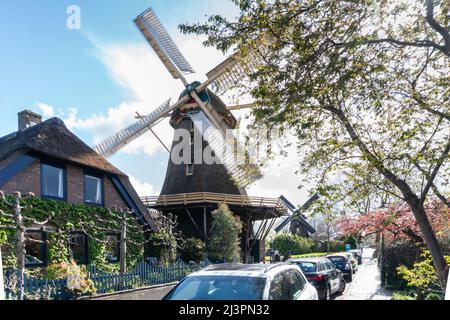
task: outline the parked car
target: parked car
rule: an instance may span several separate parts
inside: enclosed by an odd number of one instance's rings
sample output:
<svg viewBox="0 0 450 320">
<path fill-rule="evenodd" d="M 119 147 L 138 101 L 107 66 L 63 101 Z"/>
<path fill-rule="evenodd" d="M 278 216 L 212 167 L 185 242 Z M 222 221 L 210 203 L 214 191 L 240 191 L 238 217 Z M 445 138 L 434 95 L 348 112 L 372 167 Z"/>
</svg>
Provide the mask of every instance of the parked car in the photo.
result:
<svg viewBox="0 0 450 320">
<path fill-rule="evenodd" d="M 333 263 L 328 258 L 304 258 L 300 259 L 289 259 L 290 263 L 298 265 L 302 270 L 307 279 L 318 291 L 319 299 L 324 300 L 330 300 L 332 295 L 337 294 L 343 294 L 346 287 L 346 282 L 343 277 L 343 273 L 335 267 Z"/>
<path fill-rule="evenodd" d="M 309 283 L 299 267 L 291 264 L 275 264 L 270 266 L 261 264 L 255 265 L 231 264 L 220 264 L 211 266 L 190 275 L 183 280 L 162 299 L 165 300 L 215 300 L 219 301 L 240 300 L 318 300 L 318 294 L 316 288 Z"/>
<path fill-rule="evenodd" d="M 349 252 L 342 252 L 344 253 L 339 253 L 345 255 L 350 259 L 352 267 L 354 273 L 358 273 L 357 272 L 359 268 L 358 266 L 358 262 L 357 260 L 353 254 Z"/>
<path fill-rule="evenodd" d="M 334 264 L 335 268 L 339 270 L 343 273 L 344 277 L 344 279 L 348 282 L 352 282 L 354 273 L 353 269 L 352 264 L 348 256 L 349 255 L 341 254 L 334 254 L 326 257 Z"/>
<path fill-rule="evenodd" d="M 363 256 L 361 250 L 360 250 L 356 249 L 358 250 L 354 250 L 348 251 L 353 254 L 355 258 L 358 262 L 359 265 L 362 265 L 363 263 Z"/>
</svg>

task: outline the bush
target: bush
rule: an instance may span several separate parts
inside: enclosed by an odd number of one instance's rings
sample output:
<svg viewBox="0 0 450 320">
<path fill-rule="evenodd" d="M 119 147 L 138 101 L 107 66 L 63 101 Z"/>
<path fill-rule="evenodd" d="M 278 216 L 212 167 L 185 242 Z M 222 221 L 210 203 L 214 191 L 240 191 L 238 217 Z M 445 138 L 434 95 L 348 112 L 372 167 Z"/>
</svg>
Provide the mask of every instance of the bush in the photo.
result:
<svg viewBox="0 0 450 320">
<path fill-rule="evenodd" d="M 162 231 L 160 232 L 152 233 L 149 238 L 148 245 L 148 254 L 153 257 L 158 259 L 163 266 L 167 266 L 174 262 L 176 257 L 176 253 L 177 245 L 175 237 L 167 231 Z"/>
<path fill-rule="evenodd" d="M 86 269 L 84 266 L 82 267 L 79 266 L 73 261 L 69 263 L 64 262 L 53 264 L 47 268 L 46 273 L 46 279 L 53 280 L 67 279 L 67 287 L 65 288 L 69 294 L 73 297 L 92 295 L 96 294 L 96 289 L 93 282 L 88 277 Z"/>
<path fill-rule="evenodd" d="M 240 236 L 242 229 L 242 223 L 238 217 L 235 217 L 226 204 L 221 204 L 218 209 L 212 212 L 212 221 L 213 225 L 212 234 L 208 247 L 208 254 L 210 259 L 215 262 L 222 261 L 231 261 L 240 260 Z"/>
<path fill-rule="evenodd" d="M 421 255 L 421 250 L 416 246 L 409 243 L 399 243 L 401 242 L 389 245 L 385 248 L 384 253 L 379 262 L 381 269 L 381 275 L 386 287 L 392 290 L 398 290 L 400 291 L 408 289 L 407 282 L 402 277 L 398 275 L 398 267 L 403 266 L 411 268 Z"/>
<path fill-rule="evenodd" d="M 187 263 L 191 261 L 198 263 L 204 260 L 206 253 L 206 245 L 202 240 L 194 238 L 184 239 L 180 246 L 180 256 L 183 261 Z"/>
<path fill-rule="evenodd" d="M 273 248 L 279 251 L 283 256 L 290 255 L 301 255 L 311 253 L 313 252 L 314 243 L 312 240 L 303 238 L 297 235 L 287 234 L 281 234 L 276 237 L 273 242 Z"/>
<path fill-rule="evenodd" d="M 415 296 L 410 292 L 408 291 L 398 291 L 393 293 L 392 300 L 397 301 L 414 300 L 416 300 Z"/>
<path fill-rule="evenodd" d="M 428 250 L 424 252 L 421 256 L 422 261 L 415 263 L 412 268 L 408 268 L 404 266 L 398 267 L 398 273 L 407 283 L 408 287 L 416 288 L 422 297 L 427 296 L 426 300 L 440 300 L 444 292 L 444 289 L 440 287 L 439 281 L 436 272 L 431 255 Z M 450 264 L 450 257 L 446 257 L 447 264 Z"/>
</svg>

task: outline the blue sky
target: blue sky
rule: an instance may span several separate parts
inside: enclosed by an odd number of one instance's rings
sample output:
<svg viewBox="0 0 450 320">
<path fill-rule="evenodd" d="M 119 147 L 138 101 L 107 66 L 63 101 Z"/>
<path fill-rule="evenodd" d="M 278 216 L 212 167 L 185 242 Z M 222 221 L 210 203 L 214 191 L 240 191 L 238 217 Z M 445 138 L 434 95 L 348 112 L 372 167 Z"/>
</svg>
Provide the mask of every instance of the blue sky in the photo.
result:
<svg viewBox="0 0 450 320">
<path fill-rule="evenodd" d="M 0 51 L 0 137 L 14 131 L 17 126 L 17 113 L 25 109 L 31 109 L 48 117 L 57 116 L 63 119 L 68 127 L 90 145 L 95 143 L 132 123 L 135 112 L 149 113 L 169 98 L 176 99 L 183 88 L 180 83 L 171 78 L 133 23 L 133 19 L 151 5 L 198 73 L 191 80 L 203 79 L 205 73 L 222 61 L 224 57 L 213 49 L 203 47 L 198 37 L 180 35 L 176 26 L 181 23 L 203 21 L 206 15 L 220 13 L 232 17 L 236 13 L 233 5 L 227 0 L 135 0 L 131 1 L 117 0 L 57 0 L 18 0 L 12 1 L 0 0 L 0 37 L 2 45 Z M 169 155 L 150 134 L 146 134 L 137 141 L 110 159 L 113 164 L 132 177 L 135 186 L 142 195 L 158 194 L 163 183 Z M 284 193 L 295 203 L 299 203 L 306 199 L 306 193 L 296 189 L 300 179 L 293 177 L 297 164 L 294 156 L 280 166 L 275 164 L 271 167 L 266 178 L 253 188 L 250 193 L 254 195 L 277 197 Z M 65 26 L 69 16 L 66 12 L 69 5 L 78 5 L 81 11 L 81 30 L 70 30 Z M 166 144 L 171 144 L 172 132 L 168 123 L 163 123 L 155 129 Z"/>
</svg>

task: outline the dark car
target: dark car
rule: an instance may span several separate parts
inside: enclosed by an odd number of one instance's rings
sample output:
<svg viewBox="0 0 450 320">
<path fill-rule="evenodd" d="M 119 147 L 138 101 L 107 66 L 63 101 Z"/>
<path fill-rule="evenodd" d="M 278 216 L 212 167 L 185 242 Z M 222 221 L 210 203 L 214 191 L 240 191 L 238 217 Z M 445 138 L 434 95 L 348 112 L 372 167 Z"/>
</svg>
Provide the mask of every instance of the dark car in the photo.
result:
<svg viewBox="0 0 450 320">
<path fill-rule="evenodd" d="M 345 291 L 346 285 L 342 272 L 336 269 L 332 262 L 326 258 L 303 258 L 301 259 L 290 259 L 289 262 L 298 265 L 302 270 L 307 279 L 318 291 L 319 299 L 324 300 L 330 300 L 332 295 L 337 294 L 341 294 Z"/>
<path fill-rule="evenodd" d="M 353 276 L 354 274 L 351 262 L 348 256 L 346 255 L 341 255 L 337 254 L 335 255 L 331 255 L 326 257 L 334 264 L 335 268 L 341 271 L 343 275 L 345 280 L 348 282 L 352 282 L 353 280 Z"/>
<path fill-rule="evenodd" d="M 362 252 L 359 250 L 351 250 L 350 253 L 352 253 L 355 257 L 355 258 L 358 262 L 359 265 L 362 265 L 363 263 L 363 259 Z"/>
</svg>

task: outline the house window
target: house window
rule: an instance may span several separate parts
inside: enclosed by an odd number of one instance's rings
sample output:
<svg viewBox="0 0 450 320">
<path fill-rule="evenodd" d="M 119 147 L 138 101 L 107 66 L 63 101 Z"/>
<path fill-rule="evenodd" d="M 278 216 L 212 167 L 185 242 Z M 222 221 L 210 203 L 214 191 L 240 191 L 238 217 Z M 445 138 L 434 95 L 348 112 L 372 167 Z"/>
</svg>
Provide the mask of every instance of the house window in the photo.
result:
<svg viewBox="0 0 450 320">
<path fill-rule="evenodd" d="M 74 232 L 69 235 L 69 250 L 70 258 L 74 260 L 78 265 L 88 264 L 88 246 L 87 235 L 81 232 Z"/>
<path fill-rule="evenodd" d="M 65 199 L 64 185 L 65 187 L 65 180 L 64 169 L 46 164 L 41 164 L 41 190 L 42 196 L 48 198 L 61 199 Z"/>
<path fill-rule="evenodd" d="M 116 263 L 120 261 L 120 234 L 109 234 L 108 236 L 107 234 L 106 251 L 106 261 L 109 263 Z"/>
<path fill-rule="evenodd" d="M 85 202 L 88 204 L 102 205 L 103 203 L 103 194 L 102 179 L 100 178 L 88 175 L 85 175 L 85 186 L 84 190 L 85 194 Z"/>
<path fill-rule="evenodd" d="M 46 236 L 45 232 L 39 231 L 26 231 L 25 236 L 25 253 L 26 251 L 25 260 L 25 267 L 41 267 L 46 266 L 47 262 L 47 251 Z"/>
<path fill-rule="evenodd" d="M 192 164 L 188 165 L 186 165 L 186 176 L 193 176 L 194 172 L 194 165 Z"/>
</svg>

